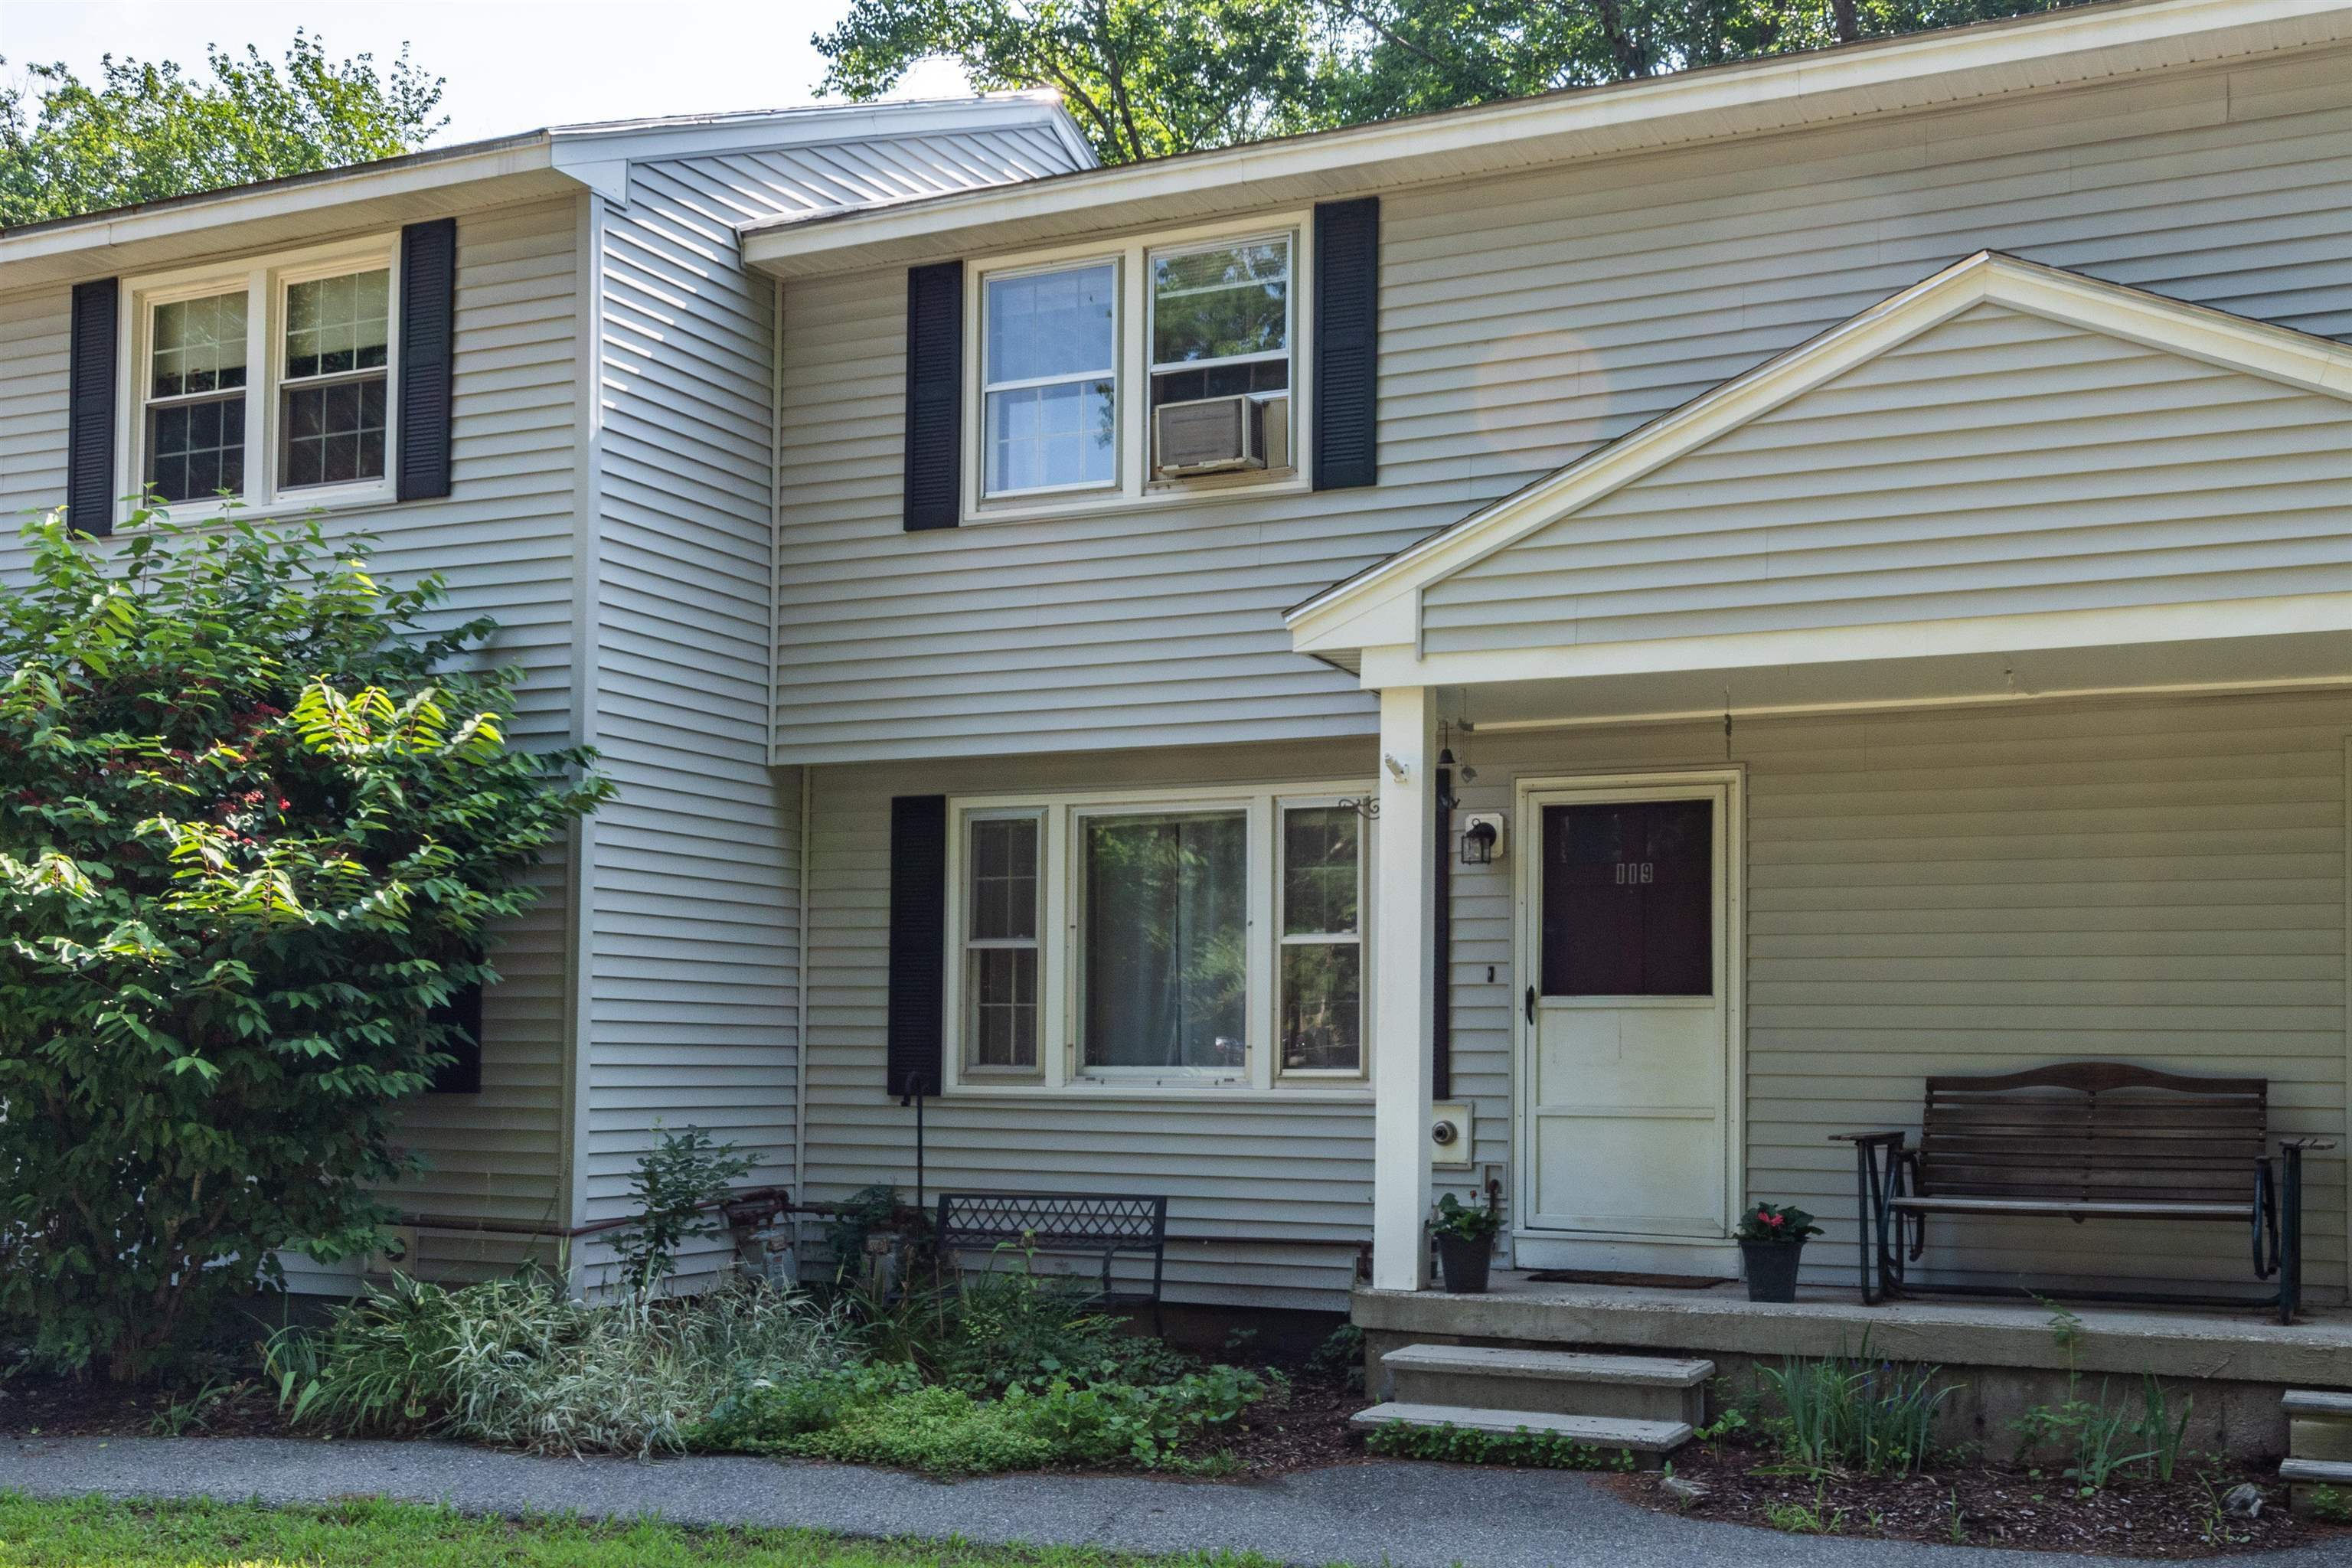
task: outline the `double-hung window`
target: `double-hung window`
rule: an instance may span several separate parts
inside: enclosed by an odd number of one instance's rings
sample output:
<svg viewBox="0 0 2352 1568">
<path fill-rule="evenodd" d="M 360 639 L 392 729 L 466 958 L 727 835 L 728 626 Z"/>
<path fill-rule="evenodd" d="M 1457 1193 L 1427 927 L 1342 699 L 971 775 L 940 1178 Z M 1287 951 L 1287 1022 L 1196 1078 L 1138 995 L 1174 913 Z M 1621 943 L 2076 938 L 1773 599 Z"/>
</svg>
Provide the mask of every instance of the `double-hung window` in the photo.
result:
<svg viewBox="0 0 2352 1568">
<path fill-rule="evenodd" d="M 165 278 L 131 280 L 132 322 L 124 348 L 136 409 L 122 424 L 127 471 L 163 503 L 198 506 L 226 499 L 257 507 L 278 502 L 365 501 L 390 499 L 393 458 L 389 417 L 395 366 L 394 241 L 385 238 Z"/>
<path fill-rule="evenodd" d="M 1108 487 L 1117 481 L 1117 262 L 1107 260 L 1073 267 L 989 277 L 986 285 L 984 434 L 986 486 L 989 495 L 1067 491 Z"/>
<path fill-rule="evenodd" d="M 1139 239 L 1121 247 L 1010 258 L 972 268 L 968 300 L 973 335 L 969 447 L 977 455 L 964 504 L 971 520 L 1180 496 L 1205 485 L 1305 484 L 1294 457 L 1304 416 L 1299 361 L 1307 224 L 1297 217 L 1286 222 Z M 1184 416 L 1175 450 L 1164 414 Z"/>
<path fill-rule="evenodd" d="M 1291 237 L 1280 236 L 1151 252 L 1150 405 L 1221 397 L 1285 394 L 1291 384 Z"/>
<path fill-rule="evenodd" d="M 1359 804 L 1369 789 L 1260 787 L 1199 793 L 1151 790 L 1047 800 L 992 798 L 952 801 L 951 910 L 960 925 L 950 940 L 951 1069 L 956 1086 L 1152 1091 L 1174 1089 L 1361 1089 L 1365 1068 L 1364 951 L 1369 848 Z"/>
</svg>

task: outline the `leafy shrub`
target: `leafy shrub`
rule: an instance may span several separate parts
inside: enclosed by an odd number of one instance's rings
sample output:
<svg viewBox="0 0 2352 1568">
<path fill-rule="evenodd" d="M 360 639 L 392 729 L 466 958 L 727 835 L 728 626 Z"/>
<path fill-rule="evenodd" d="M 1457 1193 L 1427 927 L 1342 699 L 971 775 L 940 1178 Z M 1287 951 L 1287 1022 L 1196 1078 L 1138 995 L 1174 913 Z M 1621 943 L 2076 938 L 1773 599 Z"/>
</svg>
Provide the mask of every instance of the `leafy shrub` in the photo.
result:
<svg viewBox="0 0 2352 1568">
<path fill-rule="evenodd" d="M 196 532 L 141 512 L 127 537 L 101 550 L 70 534 L 56 514 L 26 528 L 31 584 L 0 589 L 0 1317 L 26 1326 L 42 1360 L 74 1369 L 100 1359 L 117 1380 L 149 1372 L 214 1308 L 278 1281 L 282 1247 L 332 1259 L 378 1249 L 390 1213 L 374 1194 L 419 1163 L 394 1142 L 399 1108 L 445 1062 L 452 1027 L 435 1013 L 464 988 L 497 978 L 482 952 L 488 931 L 535 900 L 524 879 L 608 786 L 579 776 L 589 752 L 520 753 L 504 742 L 519 674 L 451 668 L 490 631 L 485 620 L 431 636 L 421 626 L 443 595 L 437 579 L 389 590 L 369 576 L 362 547 L 331 550 L 318 526 L 272 531 L 240 520 Z"/>
<path fill-rule="evenodd" d="M 646 1297 L 676 1272 L 677 1250 L 684 1242 L 724 1230 L 725 1219 L 712 1205 L 728 1193 L 733 1182 L 753 1168 L 753 1160 L 738 1152 L 736 1144 L 718 1144 L 697 1127 L 679 1133 L 666 1133 L 656 1121 L 657 1145 L 641 1155 L 631 1186 L 639 1215 L 630 1226 L 614 1232 L 609 1239 L 620 1258 L 622 1280 L 636 1294 Z"/>
<path fill-rule="evenodd" d="M 1387 1457 L 1532 1468 L 1632 1471 L 1638 1463 L 1629 1449 L 1610 1450 L 1582 1444 L 1558 1433 L 1521 1428 L 1511 1434 L 1496 1434 L 1445 1424 L 1429 1427 L 1395 1420 L 1373 1428 L 1365 1438 L 1369 1451 Z"/>
<path fill-rule="evenodd" d="M 592 1305 L 566 1299 L 546 1282 L 508 1279 L 451 1289 L 399 1277 L 392 1285 L 337 1311 L 326 1330 L 281 1333 L 269 1343 L 268 1363 L 293 1418 L 345 1431 L 404 1430 L 436 1433 L 558 1454 L 681 1452 L 706 1415 L 748 1385 L 833 1374 L 848 1364 L 852 1351 L 842 1320 L 796 1298 L 743 1283 L 684 1301 Z"/>
<path fill-rule="evenodd" d="M 1161 1387 L 1103 1382 L 1083 1386 L 1059 1380 L 1036 1392 L 1018 1384 L 995 1400 L 981 1398 L 962 1388 L 924 1383 L 910 1365 L 891 1363 L 821 1373 L 739 1389 L 688 1436 L 696 1448 L 787 1455 L 898 1466 L 943 1475 L 1038 1468 L 1050 1464 L 1096 1465 L 1124 1462 L 1149 1468 L 1186 1468 L 1183 1451 L 1201 1437 L 1234 1423 L 1266 1389 L 1265 1380 L 1253 1373 L 1228 1367 L 1192 1373 Z"/>
<path fill-rule="evenodd" d="M 1906 1367 L 1869 1360 L 1866 1343 L 1863 1357 L 1787 1358 L 1780 1368 L 1763 1367 L 1760 1373 L 1780 1406 L 1762 1423 L 1790 1466 L 1810 1474 L 1853 1468 L 1872 1476 L 1911 1474 L 1931 1457 L 1930 1436 L 1936 1415 L 1958 1385 L 1935 1386 L 1940 1367 Z"/>
</svg>

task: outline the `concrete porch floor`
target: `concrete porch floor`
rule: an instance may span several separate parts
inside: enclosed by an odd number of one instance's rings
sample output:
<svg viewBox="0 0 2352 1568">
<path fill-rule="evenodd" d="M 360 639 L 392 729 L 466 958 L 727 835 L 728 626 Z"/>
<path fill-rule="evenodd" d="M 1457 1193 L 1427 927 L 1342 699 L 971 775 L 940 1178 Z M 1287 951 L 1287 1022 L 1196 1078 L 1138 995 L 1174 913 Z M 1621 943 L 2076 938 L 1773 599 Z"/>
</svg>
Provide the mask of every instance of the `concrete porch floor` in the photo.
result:
<svg viewBox="0 0 2352 1568">
<path fill-rule="evenodd" d="M 1875 1360 L 1938 1364 L 1962 1387 L 1949 1406 L 1945 1440 L 1998 1443 L 2016 1413 L 2065 1397 L 2068 1352 L 2051 1330 L 2052 1310 L 2035 1302 L 1947 1298 L 1864 1306 L 1852 1289 L 1802 1288 L 1794 1304 L 1751 1303 L 1737 1281 L 1704 1289 L 1536 1283 L 1520 1272 L 1497 1270 L 1488 1294 L 1469 1296 L 1357 1288 L 1350 1316 L 1365 1335 L 1369 1392 L 1383 1397 L 1379 1356 L 1412 1342 L 1693 1353 L 1712 1359 L 1732 1391 L 1748 1386 L 1759 1364 L 1777 1365 L 1783 1356 L 1861 1355 Z M 2258 1310 L 2126 1307 L 2073 1304 L 2083 1324 L 2073 1349 L 2074 1365 L 2093 1389 L 2110 1384 L 2118 1398 L 2136 1394 L 2145 1373 L 2197 1400 L 2191 1440 L 2254 1458 L 2285 1452 L 2286 1423 L 2278 1397 L 2287 1388 L 2352 1388 L 2352 1312 L 2341 1308 L 2307 1309 L 2294 1325 L 2281 1325 Z"/>
</svg>

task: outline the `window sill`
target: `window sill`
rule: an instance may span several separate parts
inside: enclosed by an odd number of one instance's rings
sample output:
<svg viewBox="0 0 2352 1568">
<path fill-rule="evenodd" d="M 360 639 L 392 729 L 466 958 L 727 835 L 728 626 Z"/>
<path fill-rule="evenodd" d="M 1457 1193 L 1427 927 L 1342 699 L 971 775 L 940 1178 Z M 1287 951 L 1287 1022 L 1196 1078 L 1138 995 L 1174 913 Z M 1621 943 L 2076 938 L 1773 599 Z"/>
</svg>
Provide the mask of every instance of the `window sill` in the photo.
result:
<svg viewBox="0 0 2352 1568">
<path fill-rule="evenodd" d="M 972 527 L 992 524 L 1131 514 L 1165 507 L 1262 496 L 1289 496 L 1307 492 L 1310 489 L 1307 474 L 1294 468 L 1269 475 L 1188 481 L 1163 481 L 1139 494 L 1092 492 L 1080 499 L 1026 502 L 1015 499 L 967 508 L 959 526 Z"/>
<path fill-rule="evenodd" d="M 947 1087 L 941 1098 L 947 1100 L 1024 1102 L 1034 1104 L 1081 1102 L 1184 1102 L 1258 1105 L 1313 1103 L 1372 1106 L 1375 1097 L 1370 1086 L 1360 1082 L 1346 1088 L 1324 1086 L 1262 1089 L 1241 1085 L 1127 1084 L 1088 1081 L 1050 1087 L 1041 1084 L 957 1084 Z"/>
<path fill-rule="evenodd" d="M 150 509 L 178 527 L 202 527 L 239 516 L 256 521 L 299 518 L 315 512 L 334 513 L 390 506 L 396 502 L 396 490 L 390 483 L 358 486 L 322 487 L 312 492 L 298 492 L 262 502 L 242 500 L 164 503 Z M 118 516 L 112 527 L 118 534 L 133 528 L 133 512 Z"/>
</svg>

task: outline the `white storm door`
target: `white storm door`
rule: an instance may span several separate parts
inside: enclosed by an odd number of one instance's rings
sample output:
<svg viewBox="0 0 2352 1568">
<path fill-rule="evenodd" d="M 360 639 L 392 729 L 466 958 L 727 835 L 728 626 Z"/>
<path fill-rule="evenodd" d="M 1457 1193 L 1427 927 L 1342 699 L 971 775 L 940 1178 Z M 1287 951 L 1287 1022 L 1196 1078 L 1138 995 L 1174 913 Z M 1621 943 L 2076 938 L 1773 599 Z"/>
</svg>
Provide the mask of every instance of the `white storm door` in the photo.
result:
<svg viewBox="0 0 2352 1568">
<path fill-rule="evenodd" d="M 1523 801 L 1521 1031 L 1518 1259 L 1528 1267 L 1670 1268 L 1695 1260 L 1675 1256 L 1692 1244 L 1723 1247 L 1735 1199 L 1733 1073 L 1734 910 L 1730 880 L 1734 785 L 1728 781 L 1644 788 L 1602 787 L 1533 791 Z M 1588 1245 L 1546 1248 L 1545 1237 Z"/>
</svg>

